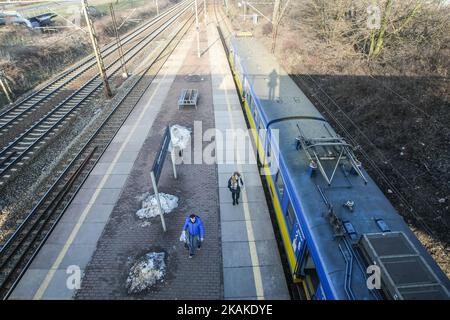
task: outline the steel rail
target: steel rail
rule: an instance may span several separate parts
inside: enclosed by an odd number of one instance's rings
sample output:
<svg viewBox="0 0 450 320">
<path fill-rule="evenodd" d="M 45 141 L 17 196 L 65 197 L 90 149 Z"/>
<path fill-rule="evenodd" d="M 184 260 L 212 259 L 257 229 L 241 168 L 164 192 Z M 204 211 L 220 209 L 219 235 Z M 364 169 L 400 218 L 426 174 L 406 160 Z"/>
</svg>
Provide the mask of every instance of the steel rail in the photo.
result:
<svg viewBox="0 0 450 320">
<path fill-rule="evenodd" d="M 70 188 L 67 188 L 67 184 L 73 185 L 74 181 L 81 175 L 82 171 L 80 168 L 86 168 L 87 164 L 92 161 L 93 155 L 98 151 L 97 155 L 86 174 L 72 195 L 56 218 L 54 222 L 34 251 L 24 267 L 20 271 L 18 276 L 10 286 L 6 287 L 4 280 L 0 286 L 0 291 L 5 293 L 0 295 L 3 299 L 7 299 L 10 295 L 51 233 L 69 205 L 98 161 L 136 105 L 140 100 L 167 59 L 171 55 L 164 53 L 169 49 L 169 53 L 173 51 L 186 33 L 193 24 L 193 15 L 191 15 L 177 31 L 151 63 L 134 82 L 123 96 L 115 105 L 113 109 L 95 132 L 90 137 L 78 153 L 70 162 L 50 188 L 27 216 L 18 228 L 3 246 L 0 250 L 0 257 L 4 256 L 5 253 L 20 236 L 22 232 L 33 217 L 37 216 L 39 211 L 45 204 L 61 183 L 63 186 L 62 190 L 57 192 L 56 198 L 58 205 L 64 204 L 64 197 L 70 192 Z M 143 90 L 138 90 L 138 95 L 134 97 L 135 102 L 130 105 L 120 122 L 116 124 L 113 133 L 103 132 L 106 127 L 110 128 L 110 121 L 117 113 L 127 98 L 133 99 L 133 91 L 142 83 L 144 86 Z M 158 62 L 160 63 L 151 80 L 147 84 L 143 81 L 151 68 Z M 0 269 L 6 265 L 14 254 L 21 250 L 20 246 L 17 246 L 7 258 L 0 266 Z M 101 146 L 95 145 L 95 139 L 103 133 L 110 135 L 105 143 L 99 138 Z M 23 244 L 27 235 L 31 233 L 35 226 L 41 222 L 39 218 L 21 241 L 19 238 L 19 244 Z M 79 167 L 75 165 L 92 146 L 93 148 L 84 159 Z M 22 261 L 26 252 L 21 254 L 13 269 L 17 268 L 18 264 Z M 67 182 L 64 182 L 65 179 L 76 166 L 77 170 L 72 174 Z M 10 281 L 11 275 L 18 270 L 11 270 L 6 277 Z M 173 48 L 169 48 L 174 41 L 178 37 L 180 37 Z M 54 214 L 58 206 L 55 206 L 51 210 Z M 30 249 L 33 243 L 26 248 L 26 250 Z M 49 215 L 46 220 L 48 221 L 51 215 Z M 32 239 L 36 241 L 37 236 Z M 55 202 L 53 201 L 50 206 Z"/>
<path fill-rule="evenodd" d="M 95 56 L 90 55 L 63 72 L 49 82 L 42 88 L 21 100 L 17 101 L 14 105 L 0 113 L 0 123 L 2 123 L 3 118 L 8 117 L 10 113 L 14 113 L 25 105 L 31 102 L 31 105 L 27 107 L 12 119 L 3 124 L 0 124 L 0 130 L 6 127 L 22 115 L 34 108 L 38 104 L 48 99 L 52 95 L 59 92 L 64 87 L 71 82 L 96 65 Z M 176 5 L 160 15 L 151 20 L 147 23 L 131 31 L 124 36 L 123 43 L 125 45 L 143 33 L 149 28 L 153 26 L 158 22 L 181 7 L 187 4 L 189 0 L 187 0 Z M 100 49 L 105 57 L 117 52 L 117 46 L 115 42 L 112 42 Z M 37 101 L 33 102 L 31 100 L 41 95 L 44 94 Z M 54 88 L 54 85 L 62 81 L 63 83 Z M 49 93 L 44 92 L 48 89 L 52 89 Z M 78 71 L 81 67 L 83 69 Z M 74 76 L 70 74 L 75 73 Z"/>
<path fill-rule="evenodd" d="M 22 165 L 21 161 L 26 155 L 31 154 L 34 156 L 39 149 L 46 143 L 42 144 L 43 140 L 48 138 L 50 134 L 55 133 L 72 114 L 95 92 L 99 90 L 102 84 L 97 75 L 90 79 L 87 83 L 58 105 L 42 119 L 23 133 L 0 152 L 0 158 L 4 157 L 8 159 L 15 158 L 5 164 L 5 159 L 1 162 L 5 165 L 0 171 L 0 178 L 7 179 L 11 178 L 7 174 L 18 165 Z M 186 5 L 182 10 L 156 30 L 148 37 L 143 39 L 133 48 L 127 54 L 127 62 L 135 56 L 152 41 L 169 27 L 191 7 Z M 116 64 L 115 69 L 110 76 L 116 73 L 120 69 L 119 58 L 108 66 L 108 68 Z M 16 154 L 12 156 L 13 151 L 20 143 L 28 145 L 21 150 L 15 150 Z M 82 91 L 87 91 L 83 96 L 79 96 Z M 45 131 L 40 134 L 35 131 Z M 4 181 L 0 181 L 0 185 L 4 184 Z M 70 103 L 76 103 L 71 107 Z M 34 134 L 35 138 L 29 138 Z M 25 138 L 30 141 L 24 142 Z M 62 115 L 55 115 L 58 113 L 62 113 Z M 52 117 L 58 120 L 51 120 Z M 44 126 L 44 130 L 40 129 Z"/>
</svg>

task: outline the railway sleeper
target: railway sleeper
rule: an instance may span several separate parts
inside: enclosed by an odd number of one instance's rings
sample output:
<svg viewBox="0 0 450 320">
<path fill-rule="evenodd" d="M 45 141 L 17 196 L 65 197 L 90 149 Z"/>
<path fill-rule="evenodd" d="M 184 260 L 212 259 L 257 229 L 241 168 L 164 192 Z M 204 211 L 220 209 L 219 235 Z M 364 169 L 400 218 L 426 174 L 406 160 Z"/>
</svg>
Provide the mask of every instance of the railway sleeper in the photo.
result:
<svg viewBox="0 0 450 320">
<path fill-rule="evenodd" d="M 14 117 L 8 116 L 10 115 L 6 115 L 2 117 L 1 117 L 0 121 L 0 125 L 2 123 L 6 123 L 12 119 Z"/>
<path fill-rule="evenodd" d="M 3 180 L 0 180 L 0 186 L 5 184 L 7 180 L 9 180 L 11 176 L 10 174 L 5 174 L 7 175 L 2 175 L 0 178 L 1 179 Z"/>
<path fill-rule="evenodd" d="M 43 128 L 43 130 L 48 129 L 54 124 L 49 123 L 49 124 L 46 123 L 44 124 L 39 125 L 39 128 Z"/>
<path fill-rule="evenodd" d="M 42 128 L 35 128 L 34 131 L 42 133 L 48 132 L 46 131 L 49 131 Z M 43 134 L 38 134 L 41 135 Z"/>
<path fill-rule="evenodd" d="M 21 150 L 30 146 L 33 142 L 20 141 L 17 145 L 12 148 L 15 150 Z"/>
<path fill-rule="evenodd" d="M 18 152 L 19 152 L 23 151 L 31 145 L 32 144 L 26 144 L 28 145 L 20 146 L 14 146 L 13 149 Z"/>
<path fill-rule="evenodd" d="M 36 139 L 35 135 L 33 134 L 31 137 L 29 136 L 23 138 L 23 140 L 28 141 L 35 141 Z"/>
<path fill-rule="evenodd" d="M 32 101 L 34 100 L 29 100 L 31 101 L 28 101 L 21 105 L 27 108 L 34 106 L 37 102 L 36 100 Z"/>
<path fill-rule="evenodd" d="M 0 157 L 0 162 L 1 160 L 1 159 L 5 159 L 11 156 L 15 151 L 9 151 L 5 153 L 5 155 Z"/>
<path fill-rule="evenodd" d="M 54 115 L 50 116 L 52 117 L 47 118 L 47 121 L 50 121 L 55 122 L 61 119 L 61 117 Z"/>
<path fill-rule="evenodd" d="M 41 136 L 43 135 L 40 133 L 33 132 L 29 134 L 29 136 L 34 137 L 35 137 L 34 140 L 40 137 Z M 32 137 L 31 139 L 33 139 Z"/>
</svg>

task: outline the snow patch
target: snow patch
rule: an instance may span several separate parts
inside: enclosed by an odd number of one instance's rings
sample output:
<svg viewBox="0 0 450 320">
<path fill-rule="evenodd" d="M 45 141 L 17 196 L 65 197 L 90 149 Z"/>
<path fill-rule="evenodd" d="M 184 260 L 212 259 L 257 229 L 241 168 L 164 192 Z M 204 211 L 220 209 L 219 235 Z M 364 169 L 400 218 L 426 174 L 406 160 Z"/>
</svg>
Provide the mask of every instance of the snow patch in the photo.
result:
<svg viewBox="0 0 450 320">
<path fill-rule="evenodd" d="M 191 134 L 191 130 L 183 126 L 178 125 L 174 125 L 170 127 L 171 138 L 171 142 L 170 151 L 173 146 L 182 150 L 185 149 L 188 144 Z"/>
<path fill-rule="evenodd" d="M 151 218 L 159 215 L 159 210 L 156 197 L 154 194 L 145 193 L 142 198 L 142 208 L 135 213 L 140 219 Z M 175 209 L 178 205 L 178 197 L 169 194 L 163 193 L 159 193 L 160 200 L 162 208 L 164 213 L 169 213 Z"/>
<path fill-rule="evenodd" d="M 126 287 L 129 294 L 139 293 L 150 287 L 154 285 L 159 281 L 163 282 L 166 272 L 166 266 L 164 260 L 165 256 L 165 252 L 150 252 L 139 258 L 136 262 L 130 269 L 126 283 Z"/>
<path fill-rule="evenodd" d="M 151 225 L 151 222 L 148 221 L 144 221 L 143 224 L 142 222 L 140 226 L 142 227 L 146 227 Z"/>
</svg>

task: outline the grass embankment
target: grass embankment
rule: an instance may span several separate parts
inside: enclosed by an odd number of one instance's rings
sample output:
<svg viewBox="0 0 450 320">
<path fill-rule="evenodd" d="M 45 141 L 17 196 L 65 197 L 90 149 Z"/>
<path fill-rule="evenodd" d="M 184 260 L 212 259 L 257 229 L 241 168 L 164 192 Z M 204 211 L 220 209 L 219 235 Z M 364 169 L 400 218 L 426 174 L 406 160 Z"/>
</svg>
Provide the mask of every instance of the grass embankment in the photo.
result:
<svg viewBox="0 0 450 320">
<path fill-rule="evenodd" d="M 78 3 L 57 4 L 48 3 L 50 9 L 60 15 L 55 21 L 55 30 L 51 32 L 43 32 L 39 30 L 33 30 L 20 26 L 6 26 L 0 27 L 0 68 L 13 92 L 15 99 L 40 83 L 49 79 L 56 74 L 91 53 L 92 49 L 88 34 L 73 26 L 68 20 L 75 23 L 79 21 L 82 29 L 85 25 L 84 17 L 80 13 L 81 7 Z M 144 21 L 155 16 L 156 9 L 153 1 L 139 0 L 122 0 L 113 2 L 117 21 L 120 26 L 119 33 L 124 34 Z M 93 18 L 100 45 L 115 41 L 109 6 L 110 0 L 92 0 L 88 3 L 96 8 Z M 159 0 L 159 9 L 163 12 L 168 6 L 180 1 L 174 0 Z M 50 11 L 44 6 L 40 6 L 28 13 L 34 15 Z M 0 89 L 0 109 L 8 103 L 5 94 Z"/>
</svg>

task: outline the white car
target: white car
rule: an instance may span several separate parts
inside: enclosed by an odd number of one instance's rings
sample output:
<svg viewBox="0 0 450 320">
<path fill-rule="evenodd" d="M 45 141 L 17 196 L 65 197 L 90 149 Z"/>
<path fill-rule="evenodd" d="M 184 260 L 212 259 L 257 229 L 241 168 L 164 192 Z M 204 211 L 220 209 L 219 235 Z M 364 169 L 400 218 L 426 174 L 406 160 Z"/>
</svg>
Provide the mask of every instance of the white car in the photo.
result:
<svg viewBox="0 0 450 320">
<path fill-rule="evenodd" d="M 37 25 L 33 25 L 29 20 L 24 18 L 20 13 L 16 12 L 0 12 L 0 25 L 12 24 L 15 25 L 24 25 L 28 27 L 29 28 L 33 28 L 39 26 L 38 22 Z"/>
</svg>

